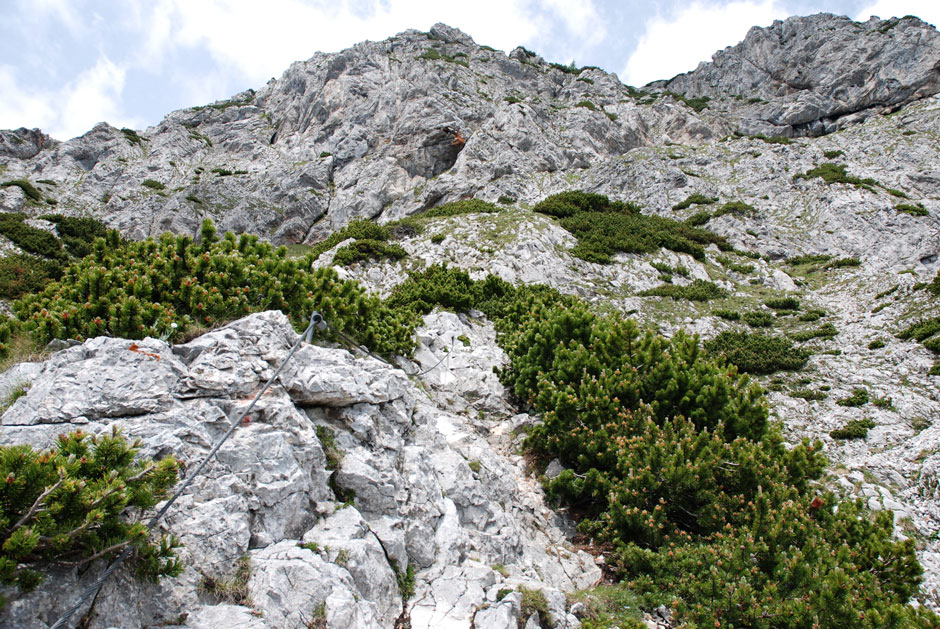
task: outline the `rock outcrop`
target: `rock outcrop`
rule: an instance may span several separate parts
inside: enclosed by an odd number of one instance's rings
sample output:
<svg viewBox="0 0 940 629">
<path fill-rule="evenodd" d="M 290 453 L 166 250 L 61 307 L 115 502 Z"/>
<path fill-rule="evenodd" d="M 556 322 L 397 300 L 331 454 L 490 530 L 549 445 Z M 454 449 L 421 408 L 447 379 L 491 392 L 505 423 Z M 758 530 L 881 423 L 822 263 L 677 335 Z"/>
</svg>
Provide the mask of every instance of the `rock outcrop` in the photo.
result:
<svg viewBox="0 0 940 629">
<path fill-rule="evenodd" d="M 6 177 L 48 181 L 43 191 L 65 213 L 95 215 L 134 239 L 169 231 L 195 233 L 203 217 L 213 217 L 223 230 L 258 233 L 277 243 L 313 242 L 356 218 L 394 219 L 446 201 L 475 196 L 494 200 L 502 195 L 531 204 L 547 192 L 540 183 L 554 174 L 572 174 L 628 158 L 644 147 L 676 143 L 698 146 L 736 132 L 772 135 L 819 135 L 937 92 L 940 37 L 933 28 L 913 18 L 858 24 L 847 19 L 820 14 L 753 29 L 742 43 L 717 54 L 714 62 L 666 83 L 653 84 L 654 94 L 639 93 L 598 68 L 569 69 L 520 48 L 508 54 L 476 45 L 465 33 L 438 23 L 428 34 L 410 30 L 382 42 L 366 42 L 335 54 L 320 54 L 291 66 L 281 78 L 213 104 L 172 112 L 159 124 L 139 133 L 100 124 L 83 136 L 58 144 L 36 131 L 2 132 L 0 147 Z M 709 108 L 699 113 L 668 93 L 712 97 Z M 36 211 L 27 206 L 3 202 L 8 210 Z"/>
<path fill-rule="evenodd" d="M 940 35 L 934 27 L 912 16 L 885 20 L 873 18 L 863 24 L 829 13 L 776 21 L 769 28 L 753 27 L 742 42 L 715 54 L 712 62 L 702 64 L 694 71 L 650 85 L 693 97 L 740 98 L 742 102 L 732 110 L 742 133 L 789 136 L 822 135 L 940 91 Z"/>
<path fill-rule="evenodd" d="M 571 545 L 569 521 L 545 507 L 539 485 L 526 474 L 524 462 L 511 452 L 512 429 L 530 419 L 459 414 L 438 407 L 399 369 L 337 349 L 304 345 L 213 461 L 170 510 L 162 527 L 182 538 L 185 573 L 155 585 L 136 582 L 129 571 L 120 571 L 72 620 L 85 616 L 88 627 L 143 626 L 217 627 L 222 626 L 304 627 L 319 618 L 330 627 L 394 627 L 398 618 L 409 619 L 412 627 L 469 626 L 479 612 L 475 627 L 499 627 L 490 608 L 515 620 L 520 612 L 507 594 L 522 585 L 544 591 L 558 627 L 578 626 L 569 621 L 562 592 L 589 587 L 601 577 L 593 557 Z M 95 433 L 118 426 L 126 436 L 141 439 L 145 457 L 176 456 L 192 470 L 284 359 L 297 337 L 283 313 L 267 312 L 248 317 L 178 347 L 148 338 L 131 351 L 131 341 L 100 337 L 56 353 L 48 361 L 5 373 L 5 383 L 29 379 L 30 390 L 3 414 L 0 442 L 49 447 L 57 434 L 77 429 Z M 0 625 L 28 628 L 49 626 L 106 567 L 95 563 L 88 571 L 53 571 L 40 589 L 29 595 L 6 591 L 11 601 L 0 615 Z M 480 404 L 503 396 L 491 369 L 505 359 L 499 352 L 453 349 L 466 388 L 486 382 Z M 236 580 L 240 561 L 249 563 L 244 600 L 234 603 L 215 599 L 207 582 Z M 480 333 L 453 317 L 444 328 L 479 339 Z M 414 573 L 414 596 L 402 596 L 403 576 Z M 422 351 L 441 353 L 433 344 Z"/>
</svg>

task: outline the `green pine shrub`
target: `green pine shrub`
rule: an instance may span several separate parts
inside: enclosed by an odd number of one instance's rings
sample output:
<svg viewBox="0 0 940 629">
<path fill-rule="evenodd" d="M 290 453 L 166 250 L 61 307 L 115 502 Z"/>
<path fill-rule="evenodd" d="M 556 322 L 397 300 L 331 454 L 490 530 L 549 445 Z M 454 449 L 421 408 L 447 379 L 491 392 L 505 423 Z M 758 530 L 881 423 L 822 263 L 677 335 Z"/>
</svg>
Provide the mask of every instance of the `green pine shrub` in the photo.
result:
<svg viewBox="0 0 940 629">
<path fill-rule="evenodd" d="M 634 204 L 612 201 L 605 195 L 574 190 L 552 195 L 542 200 L 533 207 L 533 211 L 558 218 L 570 217 L 583 212 L 604 212 L 627 213 L 639 213 L 639 207 Z"/>
<path fill-rule="evenodd" d="M 27 199 L 27 200 L 38 203 L 42 200 L 42 194 L 33 184 L 26 180 L 12 180 L 0 184 L 0 188 L 3 188 L 13 186 L 19 187 L 23 192 Z"/>
<path fill-rule="evenodd" d="M 331 268 L 308 271 L 315 257 L 288 259 L 286 248 L 276 248 L 252 235 L 235 236 L 229 233 L 219 240 L 211 221 L 205 220 L 199 244 L 184 236 L 165 234 L 157 240 L 121 243 L 115 231 L 95 242 L 93 253 L 66 269 L 60 280 L 48 284 L 41 293 L 27 296 L 14 303 L 14 311 L 34 340 L 43 344 L 54 338 L 85 338 L 105 334 L 130 338 L 167 336 L 176 322 L 175 335 L 194 325 L 209 326 L 262 310 L 279 309 L 287 314 L 298 329 L 304 329 L 311 312 L 317 310 L 337 329 L 354 337 L 375 352 L 408 354 L 413 346 L 412 333 L 415 322 L 404 313 L 395 312 L 353 282 L 341 280 Z"/>
<path fill-rule="evenodd" d="M 940 354 L 940 336 L 936 336 L 932 338 L 922 342 L 923 346 L 930 351 L 936 354 Z"/>
<path fill-rule="evenodd" d="M 388 228 L 368 220 L 356 219 L 322 241 L 312 246 L 308 253 L 315 258 L 347 239 L 380 241 L 385 243 L 390 237 L 390 232 Z"/>
<path fill-rule="evenodd" d="M 111 433 L 92 437 L 80 431 L 59 435 L 54 449 L 38 452 L 27 445 L 0 446 L 0 474 L 5 480 L 0 489 L 0 582 L 29 592 L 42 582 L 44 569 L 52 564 L 84 565 L 100 557 L 113 558 L 130 544 L 135 550 L 132 560 L 139 577 L 154 580 L 164 575 L 178 576 L 183 570 L 174 552 L 179 543 L 171 536 L 152 541 L 142 520 L 143 513 L 168 496 L 168 491 L 176 482 L 179 465 L 171 456 L 156 462 L 137 458 L 140 442 L 127 442 L 116 428 Z"/>
<path fill-rule="evenodd" d="M 682 265 L 678 265 L 674 267 L 665 263 L 653 261 L 655 262 L 649 262 L 652 267 L 661 273 L 667 275 L 680 275 L 687 278 L 690 274 L 689 269 Z"/>
<path fill-rule="evenodd" d="M 849 421 L 841 428 L 832 430 L 829 434 L 833 439 L 846 440 L 862 439 L 867 438 L 868 430 L 875 427 L 875 422 L 868 417 L 863 419 L 854 419 Z"/>
<path fill-rule="evenodd" d="M 156 191 L 161 191 L 165 190 L 166 186 L 162 183 L 158 181 L 151 179 L 144 179 L 141 185 Z"/>
<path fill-rule="evenodd" d="M 750 274 L 755 270 L 755 266 L 751 264 L 743 264 L 739 263 L 727 256 L 716 256 L 715 261 L 728 269 L 743 274 Z"/>
<path fill-rule="evenodd" d="M 637 295 L 644 296 L 656 296 L 669 297 L 675 300 L 683 299 L 693 301 L 708 301 L 712 299 L 719 299 L 727 296 L 727 291 L 714 283 L 699 279 L 697 279 L 685 286 L 666 284 L 642 291 Z"/>
<path fill-rule="evenodd" d="M 675 622 L 684 626 L 889 627 L 930 626 L 938 620 L 931 612 L 904 605 L 917 590 L 921 572 L 912 540 L 895 540 L 890 512 L 870 513 L 861 502 L 841 501 L 815 484 L 825 465 L 820 442 L 785 445 L 778 425 L 769 423 L 767 405 L 760 388 L 729 363 L 727 336 L 703 348 L 695 338 L 679 332 L 669 339 L 639 328 L 632 320 L 599 315 L 582 302 L 543 286 L 514 287 L 494 277 L 474 282 L 464 271 L 437 266 L 411 276 L 389 299 L 397 307 L 427 311 L 436 306 L 480 309 L 494 321 L 510 364 L 499 372 L 502 381 L 516 398 L 543 416 L 530 431 L 525 444 L 537 462 L 560 458 L 567 470 L 544 485 L 549 496 L 578 515 L 580 532 L 607 546 L 608 567 L 624 581 L 619 587 L 634 592 L 637 607 L 673 606 Z M 746 342 L 759 372 L 791 367 L 800 368 L 807 356 L 783 338 L 739 335 L 759 342 Z M 592 616 L 582 618 L 585 627 L 600 627 Z"/>
<path fill-rule="evenodd" d="M 931 293 L 935 296 L 940 297 L 940 270 L 931 282 L 927 284 L 925 288 Z"/>
<path fill-rule="evenodd" d="M 806 254 L 799 256 L 791 257 L 786 260 L 786 263 L 791 266 L 798 266 L 802 265 L 823 263 L 831 260 L 833 256 L 826 254 Z"/>
<path fill-rule="evenodd" d="M 707 205 L 712 204 L 718 201 L 718 197 L 709 197 L 698 193 L 694 193 L 679 203 L 674 205 L 672 209 L 677 211 L 680 210 L 685 209 L 693 205 Z"/>
<path fill-rule="evenodd" d="M 826 268 L 834 268 L 857 267 L 861 265 L 861 261 L 857 258 L 851 257 L 841 258 L 833 260 L 826 264 Z"/>
<path fill-rule="evenodd" d="M 825 159 L 834 159 L 844 155 L 844 151 L 840 150 L 825 150 L 823 152 Z"/>
<path fill-rule="evenodd" d="M 666 91 L 662 94 L 669 96 L 686 105 L 695 111 L 700 112 L 707 108 L 711 97 L 706 96 L 694 97 L 688 97 L 684 94 L 677 93 L 669 91 Z"/>
<path fill-rule="evenodd" d="M 348 266 L 355 262 L 367 260 L 379 260 L 383 259 L 396 260 L 406 257 L 408 253 L 399 245 L 386 243 L 378 240 L 368 239 L 360 239 L 337 250 L 332 261 L 333 265 Z"/>
<path fill-rule="evenodd" d="M 738 311 L 726 309 L 719 309 L 712 311 L 712 315 L 731 321 L 736 321 L 740 319 L 741 315 Z"/>
<path fill-rule="evenodd" d="M 642 215 L 635 204 L 608 200 L 606 196 L 578 191 L 568 191 L 548 197 L 532 208 L 537 212 L 560 218 L 560 225 L 576 236 L 579 242 L 572 250 L 572 254 L 590 262 L 609 263 L 614 253 L 649 253 L 665 248 L 678 252 L 688 253 L 699 260 L 704 258 L 704 247 L 712 243 L 726 250 L 731 248 L 725 238 L 681 222 L 656 216 Z"/>
<path fill-rule="evenodd" d="M 816 308 L 809 310 L 802 314 L 798 318 L 799 320 L 805 322 L 813 322 L 818 320 L 823 317 L 827 314 L 824 310 Z"/>
<path fill-rule="evenodd" d="M 838 331 L 832 323 L 827 323 L 815 329 L 795 332 L 790 334 L 791 339 L 798 342 L 805 342 L 812 339 L 818 338 L 829 339 L 838 335 Z"/>
<path fill-rule="evenodd" d="M 135 130 L 128 128 L 119 129 L 129 143 L 133 145 L 141 145 L 143 138 Z"/>
<path fill-rule="evenodd" d="M 875 186 L 881 186 L 878 182 L 871 178 L 862 179 L 849 174 L 845 165 L 826 162 L 804 173 L 794 176 L 794 180 L 804 179 L 821 178 L 828 184 L 841 183 L 847 184 L 872 191 Z"/>
<path fill-rule="evenodd" d="M 0 213 L 0 234 L 8 238 L 24 251 L 53 260 L 63 260 L 67 257 L 62 247 L 62 242 L 53 234 L 47 231 L 33 227 L 25 223 L 26 215 L 19 213 Z"/>
<path fill-rule="evenodd" d="M 48 214 L 40 217 L 40 218 L 54 223 L 61 239 L 68 253 L 79 258 L 86 256 L 92 251 L 92 245 L 97 238 L 106 238 L 109 229 L 99 220 L 89 217 L 72 217 L 59 214 Z"/>
<path fill-rule="evenodd" d="M 742 320 L 751 327 L 769 327 L 774 326 L 775 318 L 771 313 L 760 311 L 752 311 L 744 313 Z"/>
<path fill-rule="evenodd" d="M 901 330 L 896 336 L 903 340 L 913 340 L 921 342 L 940 332 L 940 316 L 937 316 L 916 322 Z"/>
<path fill-rule="evenodd" d="M 764 305 L 774 310 L 797 310 L 800 308 L 800 304 L 799 300 L 793 297 L 785 297 L 781 298 L 773 298 L 764 301 Z"/>
<path fill-rule="evenodd" d="M 874 350 L 883 348 L 886 346 L 886 342 L 882 339 L 875 339 L 868 344 L 868 350 Z"/>
<path fill-rule="evenodd" d="M 713 356 L 723 358 L 729 363 L 736 365 L 741 372 L 757 374 L 769 374 L 778 371 L 794 371 L 802 369 L 808 360 L 809 354 L 806 350 L 795 348 L 789 340 L 783 337 L 774 337 L 756 333 L 724 331 L 704 344 L 706 351 Z"/>
<path fill-rule="evenodd" d="M 870 398 L 869 392 L 863 388 L 855 388 L 850 396 L 839 399 L 836 403 L 841 406 L 850 407 L 860 407 L 869 402 Z"/>
<path fill-rule="evenodd" d="M 906 213 L 915 216 L 928 216 L 928 211 L 920 204 L 915 205 L 907 203 L 901 203 L 895 206 L 895 208 L 898 213 Z"/>
<path fill-rule="evenodd" d="M 496 213 L 501 211 L 499 207 L 489 202 L 478 199 L 467 199 L 441 205 L 430 209 L 414 216 L 416 218 L 435 218 L 450 217 L 474 213 Z"/>
<path fill-rule="evenodd" d="M 700 226 L 708 223 L 712 217 L 712 213 L 707 211 L 699 211 L 687 218 L 684 222 L 688 225 L 694 227 Z"/>
<path fill-rule="evenodd" d="M 62 269 L 59 263 L 27 254 L 18 254 L 0 258 L 0 297 L 10 300 L 17 299 L 28 293 L 40 292 L 49 282 L 61 276 Z"/>
<path fill-rule="evenodd" d="M 728 214 L 732 214 L 741 217 L 753 217 L 757 213 L 756 208 L 748 204 L 738 201 L 732 201 L 724 204 L 714 211 L 712 218 L 716 218 Z"/>
</svg>

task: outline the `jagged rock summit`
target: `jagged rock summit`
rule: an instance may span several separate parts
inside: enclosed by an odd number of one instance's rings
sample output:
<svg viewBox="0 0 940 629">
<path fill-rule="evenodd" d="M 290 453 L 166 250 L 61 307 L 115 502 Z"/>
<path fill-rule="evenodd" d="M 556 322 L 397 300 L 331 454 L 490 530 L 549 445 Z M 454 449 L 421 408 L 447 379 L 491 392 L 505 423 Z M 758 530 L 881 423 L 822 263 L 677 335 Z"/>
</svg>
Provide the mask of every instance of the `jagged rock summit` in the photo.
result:
<svg viewBox="0 0 940 629">
<path fill-rule="evenodd" d="M 775 21 L 769 28 L 753 27 L 742 42 L 715 54 L 712 62 L 702 64 L 694 71 L 650 85 L 696 97 L 738 96 L 744 101 L 735 110 L 741 133 L 792 136 L 826 134 L 879 113 L 894 110 L 903 105 L 940 91 L 940 35 L 934 27 L 913 16 L 884 20 L 873 18 L 862 24 L 841 16 L 818 14 Z"/>
<path fill-rule="evenodd" d="M 280 78 L 217 103 L 172 112 L 159 124 L 140 133 L 100 124 L 83 136 L 62 143 L 50 142 L 38 132 L 4 132 L 0 144 L 6 177 L 46 181 L 44 192 L 66 213 L 95 215 L 135 239 L 164 232 L 195 233 L 203 217 L 213 217 L 223 230 L 256 232 L 276 243 L 314 242 L 355 218 L 395 219 L 447 201 L 474 196 L 493 201 L 503 195 L 528 204 L 557 189 L 556 174 L 579 175 L 613 161 L 631 158 L 639 148 L 677 143 L 697 146 L 736 132 L 796 135 L 828 132 L 851 121 L 854 111 L 865 115 L 936 93 L 940 43 L 936 30 L 914 18 L 861 24 L 822 14 L 752 30 L 742 44 L 716 55 L 716 61 L 657 88 L 655 93 L 638 92 L 598 68 L 575 69 L 548 62 L 521 47 L 507 54 L 477 45 L 467 34 L 438 23 L 429 32 L 407 31 L 381 42 L 365 42 L 338 53 L 319 54 L 291 66 Z M 17 189 L 4 189 L 0 195 L 0 210 L 30 209 Z M 696 112 L 678 92 L 712 97 L 708 109 Z"/>
<path fill-rule="evenodd" d="M 312 243 L 359 217 L 385 223 L 472 196 L 499 204 L 497 212 L 422 219 L 426 228 L 395 237 L 407 257 L 394 261 L 360 261 L 337 271 L 385 297 L 412 271 L 443 262 L 483 278 L 488 271 L 513 284 L 543 283 L 672 334 L 681 329 L 710 338 L 724 331 L 752 331 L 747 316 L 813 352 L 803 371 L 759 377 L 788 441 L 819 437 L 836 466 L 824 481 L 843 496 L 863 498 L 871 509 L 892 511 L 900 534 L 914 538 L 925 572 L 921 601 L 940 606 L 940 412 L 934 356 L 921 344 L 897 337 L 898 330 L 937 311 L 923 287 L 940 271 L 940 98 L 937 94 L 937 31 L 912 17 L 866 23 L 820 14 L 760 28 L 692 73 L 636 91 L 600 69 L 559 67 L 520 47 L 506 54 L 476 45 L 469 36 L 444 24 L 295 63 L 277 80 L 224 101 L 171 113 L 159 124 L 142 132 L 102 125 L 64 143 L 27 129 L 0 132 L 0 183 L 30 182 L 39 198 L 20 185 L 0 186 L 0 211 L 96 216 L 135 238 L 171 231 L 194 234 L 204 217 L 223 230 L 257 233 L 277 243 Z M 558 627 L 576 627 L 562 593 L 588 585 L 600 575 L 595 560 L 570 542 L 570 522 L 549 508 L 518 452 L 518 430 L 536 419 L 516 414 L 493 370 L 506 362 L 492 326 L 474 313 L 426 315 L 414 356 L 428 372 L 419 378 L 335 348 L 310 346 L 175 510 L 166 525 L 184 538 L 186 570 L 180 578 L 148 586 L 121 575 L 97 599 L 88 626 L 301 626 L 322 618 L 332 627 L 391 627 L 407 612 L 413 627 L 516 628 L 522 619 L 518 585 L 542 590 Z M 32 387 L 3 414 L 0 441 L 48 447 L 55 434 L 77 427 L 96 432 L 118 423 L 145 443 L 144 455 L 198 460 L 283 357 L 296 336 L 282 315 L 264 312 L 175 347 L 154 339 L 138 342 L 99 337 L 2 375 L 0 392 L 28 380 Z M 606 265 L 576 257 L 577 236 L 531 206 L 552 193 L 575 189 L 596 192 L 725 236 L 733 251 L 710 246 L 698 257 L 668 250 L 614 254 Z M 9 606 L 0 624 L 48 623 L 101 568 L 56 574 L 47 587 Z M 688 285 L 710 281 L 729 295 L 719 304 L 639 295 L 648 288 Z M 221 602 L 199 586 L 204 577 L 231 583 L 245 555 L 254 569 L 241 586 L 252 601 Z M 853 420 L 874 423 L 867 438 L 843 442 L 830 435 Z M 798 298 L 799 311 L 773 312 L 768 299 Z M 869 392 L 873 402 L 860 407 L 841 405 L 858 388 Z M 409 565 L 416 571 L 415 594 L 402 604 L 402 590 Z M 320 256 L 313 266 L 331 266 L 343 242 Z M 327 464 L 329 434 L 345 457 Z"/>
</svg>

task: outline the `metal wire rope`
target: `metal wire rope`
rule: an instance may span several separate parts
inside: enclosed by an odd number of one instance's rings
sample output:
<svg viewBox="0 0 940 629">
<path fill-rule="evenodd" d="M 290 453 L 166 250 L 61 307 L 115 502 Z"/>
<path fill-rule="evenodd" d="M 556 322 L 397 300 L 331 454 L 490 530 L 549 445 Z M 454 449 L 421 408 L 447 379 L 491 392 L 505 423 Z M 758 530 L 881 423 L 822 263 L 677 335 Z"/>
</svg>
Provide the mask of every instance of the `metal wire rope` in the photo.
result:
<svg viewBox="0 0 940 629">
<path fill-rule="evenodd" d="M 244 416 L 249 415 L 260 398 L 276 379 L 299 348 L 302 341 L 311 342 L 314 329 L 323 330 L 328 325 L 318 312 L 313 312 L 308 326 L 291 349 L 288 355 L 264 386 L 256 395 L 246 410 L 239 412 L 233 411 L 228 430 L 203 459 L 193 473 L 188 476 L 174 494 L 152 518 L 147 525 L 148 533 L 153 529 L 176 501 L 202 471 L 240 424 Z M 85 601 L 97 592 L 110 575 L 122 564 L 133 551 L 133 547 L 129 543 L 123 551 L 108 567 L 102 574 L 62 616 L 49 629 L 59 629 L 64 626 Z"/>
</svg>

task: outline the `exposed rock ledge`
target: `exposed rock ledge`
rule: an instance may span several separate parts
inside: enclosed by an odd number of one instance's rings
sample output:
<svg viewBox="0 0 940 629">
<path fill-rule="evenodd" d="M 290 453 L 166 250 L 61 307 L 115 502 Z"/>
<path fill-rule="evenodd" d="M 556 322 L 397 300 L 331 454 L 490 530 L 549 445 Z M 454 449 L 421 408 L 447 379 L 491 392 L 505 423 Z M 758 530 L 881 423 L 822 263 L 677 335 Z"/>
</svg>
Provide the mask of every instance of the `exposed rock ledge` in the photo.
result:
<svg viewBox="0 0 940 629">
<path fill-rule="evenodd" d="M 95 600 L 72 619 L 87 615 L 89 628 L 118 626 L 241 627 L 305 627 L 321 609 L 329 627 L 393 627 L 403 614 L 414 628 L 475 627 L 479 629 L 517 627 L 521 596 L 502 592 L 522 585 L 544 591 L 557 628 L 576 627 L 579 623 L 566 609 L 563 591 L 589 587 L 602 576 L 593 557 L 567 543 L 568 521 L 546 507 L 537 482 L 526 476 L 522 458 L 508 454 L 511 428 L 527 418 L 496 416 L 503 396 L 477 390 L 466 415 L 440 409 L 398 369 L 336 349 L 304 345 L 274 387 L 260 401 L 248 424 L 240 427 L 168 515 L 165 525 L 183 540 L 184 574 L 155 585 L 137 582 L 123 568 L 107 582 Z M 57 353 L 43 364 L 25 365 L 0 377 L 0 390 L 14 379 L 30 379 L 30 391 L 3 414 L 0 442 L 48 447 L 56 434 L 76 429 L 97 432 L 118 424 L 127 436 L 141 438 L 146 457 L 176 456 L 191 470 L 223 433 L 232 410 L 246 406 L 298 338 L 285 316 L 277 311 L 253 315 L 174 348 L 151 338 L 137 343 L 147 353 L 130 351 L 131 341 L 100 337 Z M 462 375 L 450 385 L 453 396 L 463 398 L 464 388 L 495 387 L 491 367 L 506 357 L 474 350 L 473 339 L 493 332 L 488 326 L 451 315 L 433 315 L 439 330 L 424 328 L 420 353 L 429 360 L 449 345 Z M 97 563 L 85 572 L 57 571 L 32 595 L 4 592 L 12 599 L 0 616 L 0 625 L 45 629 L 105 567 Z M 203 575 L 230 580 L 241 557 L 249 557 L 252 572 L 247 584 L 251 607 L 221 603 L 198 590 Z M 333 484 L 354 499 L 344 507 L 334 494 L 318 427 L 330 428 L 343 457 Z M 416 571 L 415 595 L 404 605 L 394 569 Z M 446 380 L 438 373 L 428 384 L 437 398 Z M 471 339 L 470 347 L 443 338 L 462 334 Z"/>
</svg>

